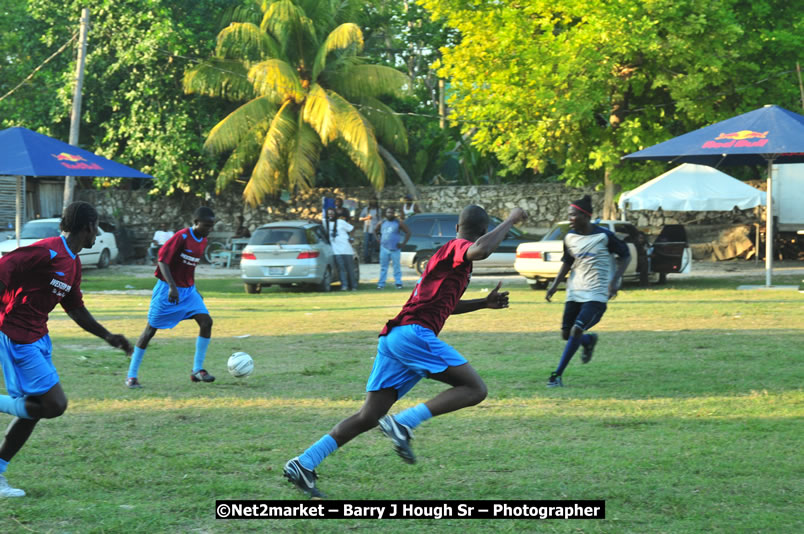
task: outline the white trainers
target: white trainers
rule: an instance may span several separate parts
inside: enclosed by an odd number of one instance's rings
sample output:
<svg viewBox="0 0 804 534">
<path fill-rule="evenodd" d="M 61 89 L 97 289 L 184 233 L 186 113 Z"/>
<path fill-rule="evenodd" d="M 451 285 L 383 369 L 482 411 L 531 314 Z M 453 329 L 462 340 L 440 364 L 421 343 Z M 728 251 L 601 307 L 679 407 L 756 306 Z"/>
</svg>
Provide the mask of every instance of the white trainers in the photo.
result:
<svg viewBox="0 0 804 534">
<path fill-rule="evenodd" d="M 10 487 L 4 475 L 0 475 L 0 498 L 15 497 L 21 497 L 25 496 L 25 491 L 15 488 Z"/>
</svg>

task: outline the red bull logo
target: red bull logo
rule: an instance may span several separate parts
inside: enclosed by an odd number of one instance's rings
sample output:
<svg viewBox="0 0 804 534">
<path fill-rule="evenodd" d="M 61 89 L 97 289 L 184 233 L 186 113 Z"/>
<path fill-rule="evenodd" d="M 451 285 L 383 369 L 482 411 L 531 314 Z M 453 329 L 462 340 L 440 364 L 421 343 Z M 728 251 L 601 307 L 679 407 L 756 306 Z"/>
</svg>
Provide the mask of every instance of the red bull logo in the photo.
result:
<svg viewBox="0 0 804 534">
<path fill-rule="evenodd" d="M 84 163 L 88 161 L 83 157 L 79 155 L 63 152 L 58 154 L 50 154 L 54 157 L 65 167 L 69 169 L 101 170 L 103 168 L 95 163 Z"/>
<path fill-rule="evenodd" d="M 54 156 L 57 160 L 62 161 L 76 162 L 83 161 L 87 161 L 79 155 L 70 154 L 63 152 Z"/>
<path fill-rule="evenodd" d="M 728 133 L 722 133 L 712 141 L 707 141 L 701 148 L 726 148 L 733 147 L 737 148 L 744 147 L 762 147 L 768 142 L 767 135 L 770 131 L 760 132 L 756 132 L 749 130 L 740 130 L 740 131 Z"/>
</svg>

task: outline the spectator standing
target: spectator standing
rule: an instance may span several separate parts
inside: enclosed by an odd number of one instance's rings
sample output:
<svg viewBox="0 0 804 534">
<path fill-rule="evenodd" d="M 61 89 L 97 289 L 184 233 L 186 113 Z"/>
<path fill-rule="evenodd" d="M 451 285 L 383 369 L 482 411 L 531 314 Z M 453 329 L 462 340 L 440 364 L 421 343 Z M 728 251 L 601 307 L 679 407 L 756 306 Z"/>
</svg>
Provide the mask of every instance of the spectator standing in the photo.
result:
<svg viewBox="0 0 804 534">
<path fill-rule="evenodd" d="M 160 223 L 160 229 L 155 232 L 152 238 L 152 242 L 148 250 L 148 258 L 150 263 L 154 264 L 157 260 L 157 256 L 160 249 L 174 234 L 169 228 L 167 222 Z"/>
<path fill-rule="evenodd" d="M 402 286 L 400 251 L 410 238 L 411 232 L 404 222 L 396 218 L 396 214 L 394 208 L 386 208 L 385 213 L 386 219 L 376 227 L 375 233 L 380 243 L 380 273 L 377 288 L 383 289 L 386 281 L 389 262 L 393 262 L 393 271 L 396 287 L 401 290 Z M 403 232 L 405 236 L 401 242 Z"/>
<path fill-rule="evenodd" d="M 402 215 L 401 219 L 403 220 L 416 213 L 421 213 L 421 209 L 414 199 L 413 195 L 407 194 L 405 197 L 402 207 Z"/>
<path fill-rule="evenodd" d="M 338 267 L 342 291 L 352 290 L 356 290 L 358 286 L 358 281 L 354 276 L 354 251 L 350 242 L 350 234 L 355 228 L 341 216 L 336 216 L 334 209 L 329 209 L 324 221 L 326 232 L 329 237 L 336 263 Z"/>
<path fill-rule="evenodd" d="M 335 217 L 339 219 L 342 218 L 346 220 L 347 222 L 350 221 L 351 215 L 350 211 L 344 206 L 344 201 L 342 197 L 335 197 Z"/>
<path fill-rule="evenodd" d="M 250 238 L 251 236 L 250 230 L 244 225 L 244 219 L 242 215 L 238 215 L 236 219 L 237 225 L 233 237 L 235 239 L 239 239 Z"/>
<path fill-rule="evenodd" d="M 377 250 L 377 240 L 374 232 L 382 217 L 381 212 L 376 199 L 371 199 L 368 206 L 363 208 L 360 214 L 359 220 L 364 222 L 363 232 L 364 231 L 362 252 L 363 258 L 363 262 L 367 264 L 372 262 L 374 251 Z"/>
</svg>

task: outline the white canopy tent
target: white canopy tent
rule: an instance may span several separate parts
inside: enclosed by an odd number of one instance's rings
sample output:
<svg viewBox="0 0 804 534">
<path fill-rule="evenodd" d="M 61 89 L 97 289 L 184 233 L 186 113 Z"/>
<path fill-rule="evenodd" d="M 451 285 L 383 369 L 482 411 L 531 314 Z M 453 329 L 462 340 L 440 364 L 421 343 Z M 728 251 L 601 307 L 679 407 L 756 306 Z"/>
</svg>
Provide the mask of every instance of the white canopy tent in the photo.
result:
<svg viewBox="0 0 804 534">
<path fill-rule="evenodd" d="M 766 193 L 748 185 L 712 167 L 685 163 L 620 196 L 619 204 L 620 210 L 655 210 L 660 208 L 666 211 L 731 211 L 735 206 L 739 209 L 749 209 L 766 203 Z"/>
</svg>

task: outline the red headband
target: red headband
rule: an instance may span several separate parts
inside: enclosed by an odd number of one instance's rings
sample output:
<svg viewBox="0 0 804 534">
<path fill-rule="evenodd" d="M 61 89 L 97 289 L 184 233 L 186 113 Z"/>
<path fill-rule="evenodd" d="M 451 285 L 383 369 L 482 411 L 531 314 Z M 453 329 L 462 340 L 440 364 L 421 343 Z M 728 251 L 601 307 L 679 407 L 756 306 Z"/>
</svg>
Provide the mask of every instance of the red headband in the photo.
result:
<svg viewBox="0 0 804 534">
<path fill-rule="evenodd" d="M 586 210 L 575 204 L 571 204 L 571 207 L 573 207 L 577 209 L 582 212 L 591 217 L 592 215 L 592 213 Z"/>
</svg>

